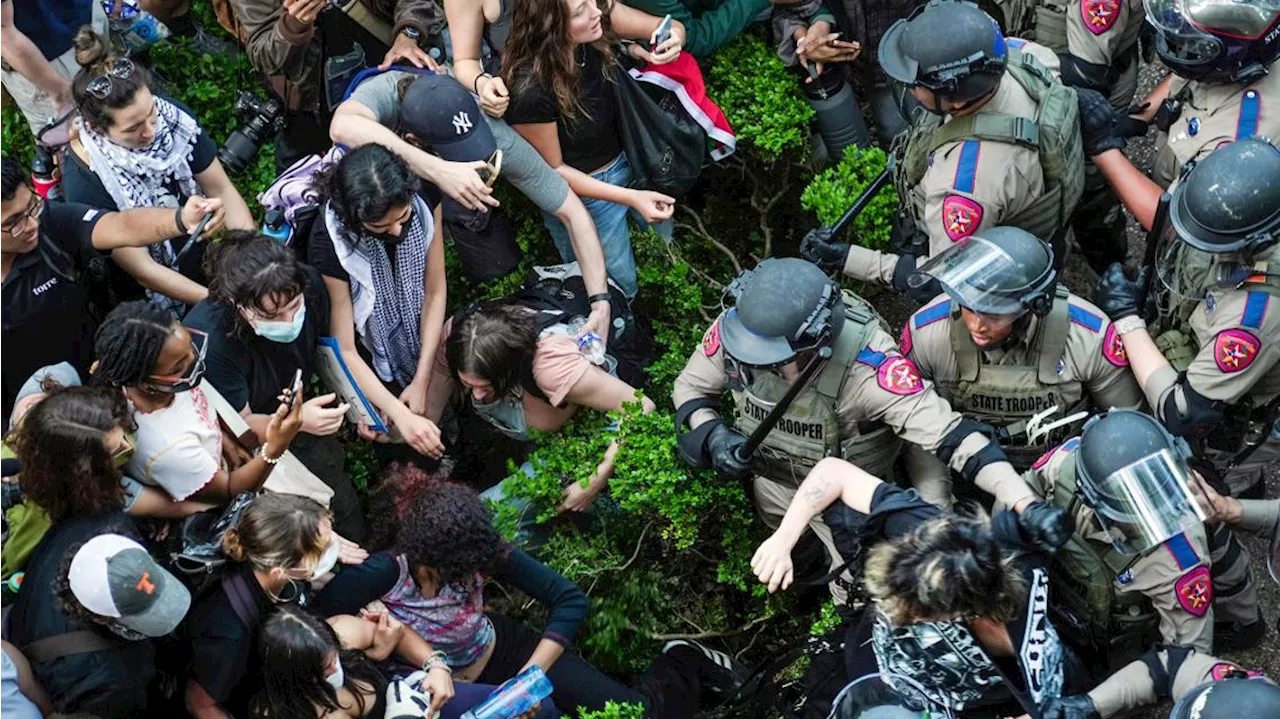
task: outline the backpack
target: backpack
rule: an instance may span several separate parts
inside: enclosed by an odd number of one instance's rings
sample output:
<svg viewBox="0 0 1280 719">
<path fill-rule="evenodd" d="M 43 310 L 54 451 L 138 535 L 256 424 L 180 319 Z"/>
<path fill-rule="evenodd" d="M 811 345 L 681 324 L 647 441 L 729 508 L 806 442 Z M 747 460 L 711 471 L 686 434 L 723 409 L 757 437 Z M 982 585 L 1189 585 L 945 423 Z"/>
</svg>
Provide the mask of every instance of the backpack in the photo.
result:
<svg viewBox="0 0 1280 719">
<path fill-rule="evenodd" d="M 229 559 L 222 551 L 222 540 L 228 530 L 237 526 L 244 512 L 251 504 L 256 494 L 243 491 L 224 507 L 210 509 L 190 515 L 183 520 L 180 533 L 181 547 L 176 551 L 171 552 L 166 563 L 171 570 L 187 584 L 193 596 L 199 596 L 221 578 L 223 570 Z"/>
<path fill-rule="evenodd" d="M 1085 164 L 1076 91 L 1060 82 L 1034 57 L 1013 47 L 1008 47 L 1006 72 L 1038 103 L 1035 116 L 1030 118 L 994 113 L 985 113 L 953 118 L 941 125 L 919 125 L 911 130 L 912 136 L 902 168 L 908 186 L 915 187 L 924 175 L 932 152 L 946 144 L 972 138 L 1025 146 L 1037 149 L 1045 184 L 1044 194 L 1018 213 L 1004 219 L 1002 224 L 1019 227 L 1058 246 L 1065 236 L 1070 220 L 1083 193 L 1085 178 Z"/>
</svg>

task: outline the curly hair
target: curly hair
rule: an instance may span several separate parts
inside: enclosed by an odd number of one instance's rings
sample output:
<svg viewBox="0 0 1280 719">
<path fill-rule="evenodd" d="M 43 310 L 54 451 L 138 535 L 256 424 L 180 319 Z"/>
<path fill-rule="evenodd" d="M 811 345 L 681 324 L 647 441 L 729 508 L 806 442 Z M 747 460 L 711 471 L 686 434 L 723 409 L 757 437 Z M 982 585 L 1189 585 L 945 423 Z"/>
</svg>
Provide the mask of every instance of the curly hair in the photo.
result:
<svg viewBox="0 0 1280 719">
<path fill-rule="evenodd" d="M 864 584 L 869 593 L 895 626 L 921 621 L 936 621 L 980 617 L 1002 622 L 1011 620 L 1023 607 L 1025 600 L 1025 583 L 1011 556 L 1004 553 L 992 534 L 990 519 L 985 514 L 972 518 L 948 515 L 920 524 L 911 533 L 880 544 L 870 551 L 865 565 Z"/>
<path fill-rule="evenodd" d="M 236 308 L 240 306 L 266 316 L 289 303 L 307 288 L 307 273 L 293 250 L 272 239 L 250 231 L 234 230 L 225 232 L 221 240 L 205 251 L 204 270 L 210 280 L 208 289 L 210 300 L 231 309 L 234 320 L 234 331 L 239 337 L 252 335 L 253 329 Z"/>
<path fill-rule="evenodd" d="M 428 472 L 415 465 L 406 463 L 394 463 L 386 468 L 380 481 L 369 497 L 367 514 L 370 524 L 370 530 L 366 545 L 371 552 L 393 549 L 411 501 L 431 486 L 449 481 L 454 467 L 452 460 L 445 458 L 435 472 Z"/>
<path fill-rule="evenodd" d="M 521 381 L 522 369 L 536 351 L 538 337 L 534 315 L 526 308 L 510 300 L 498 299 L 470 306 L 460 311 L 455 317 L 445 347 L 446 360 L 456 380 L 460 372 L 472 373 L 490 383 L 497 397 L 504 397 L 514 391 Z"/>
<path fill-rule="evenodd" d="M 395 546 L 396 551 L 404 554 L 411 568 L 426 567 L 435 571 L 443 584 L 459 583 L 490 569 L 498 559 L 509 551 L 509 547 L 494 528 L 487 508 L 477 493 L 469 487 L 443 479 L 438 475 L 427 475 L 411 465 L 395 465 L 389 473 L 393 480 L 414 485 L 416 493 L 404 508 Z"/>
<path fill-rule="evenodd" d="M 19 481 L 23 494 L 47 512 L 55 523 L 66 519 L 97 516 L 122 509 L 126 492 L 121 483 L 122 476 L 104 442 L 104 435 L 117 427 L 131 432 L 136 428 L 126 400 L 121 391 L 101 388 L 71 387 L 56 390 L 28 412 L 16 432 L 14 449 L 21 463 Z"/>
<path fill-rule="evenodd" d="M 562 115 L 571 119 L 587 114 L 579 99 L 581 83 L 580 68 L 575 56 L 578 51 L 569 34 L 570 12 L 566 0 L 522 0 L 513 6 L 510 35 L 502 53 L 502 78 L 513 93 L 520 93 L 534 86 L 541 87 L 552 94 Z M 602 73 L 612 82 L 611 71 L 617 63 L 611 48 L 616 38 L 611 28 L 609 11 L 613 0 L 593 0 L 602 11 L 603 36 L 590 44 L 604 59 Z"/>
</svg>

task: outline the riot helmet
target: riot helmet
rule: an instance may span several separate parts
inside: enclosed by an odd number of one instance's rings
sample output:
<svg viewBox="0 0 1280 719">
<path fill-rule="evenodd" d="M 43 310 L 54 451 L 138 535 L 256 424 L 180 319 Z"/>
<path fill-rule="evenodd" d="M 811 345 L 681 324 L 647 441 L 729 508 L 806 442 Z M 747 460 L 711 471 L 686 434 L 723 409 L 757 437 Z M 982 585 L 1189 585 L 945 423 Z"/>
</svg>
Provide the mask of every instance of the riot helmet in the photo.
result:
<svg viewBox="0 0 1280 719">
<path fill-rule="evenodd" d="M 1251 678 L 1234 676 L 1226 679 L 1207 682 L 1192 689 L 1181 697 L 1170 712 L 1169 719 L 1273 719 L 1280 716 L 1280 687 L 1261 677 Z"/>
<path fill-rule="evenodd" d="M 1204 521 L 1205 517 L 1190 488 L 1198 486 L 1187 461 L 1192 455 L 1185 439 L 1173 436 L 1155 417 L 1130 409 L 1113 409 L 1086 422 L 1080 439 L 1076 460 L 1077 487 L 1084 500 L 1092 509 L 1117 550 L 1126 555 L 1140 554 L 1160 545 L 1180 532 Z"/>
<path fill-rule="evenodd" d="M 1212 286 L 1229 283 L 1233 270 L 1253 262 L 1247 256 L 1243 265 L 1226 262 L 1222 256 L 1231 253 L 1247 255 L 1261 251 L 1280 241 L 1280 151 L 1265 139 L 1251 138 L 1226 144 L 1192 165 L 1183 175 L 1172 192 L 1168 226 L 1161 231 L 1157 273 L 1162 284 L 1180 300 L 1199 301 Z"/>
<path fill-rule="evenodd" d="M 933 258 L 909 277 L 908 285 L 914 289 L 922 287 L 934 278 L 957 304 L 973 312 L 986 315 L 1021 315 L 1029 311 L 1039 315 L 1047 313 L 1052 303 L 1057 276 L 1051 247 L 1030 233 L 1015 227 L 992 227 L 963 238 Z"/>
<path fill-rule="evenodd" d="M 928 4 L 918 8 L 907 18 L 896 21 L 881 39 L 878 55 L 881 67 L 891 79 L 908 87 L 919 87 L 932 91 L 938 98 L 960 103 L 972 102 L 993 92 L 998 86 L 1004 74 L 1007 61 L 1005 40 L 996 21 L 973 3 L 960 0 L 931 0 Z M 928 109 L 941 115 L 943 108 L 937 106 Z"/>
<path fill-rule="evenodd" d="M 900 674 L 885 673 L 866 675 L 853 680 L 840 691 L 833 701 L 828 719 L 946 719 L 951 716 L 950 712 L 927 699 L 923 688 L 912 678 Z"/>
<path fill-rule="evenodd" d="M 1144 0 L 1148 22 L 1156 29 L 1156 50 L 1160 58 L 1173 72 L 1185 78 L 1213 83 L 1251 83 L 1264 75 L 1269 65 L 1280 56 L 1280 0 Z"/>
<path fill-rule="evenodd" d="M 803 353 L 832 345 L 845 323 L 845 310 L 840 287 L 816 265 L 798 258 L 770 258 L 763 261 L 753 270 L 745 271 L 726 288 L 726 295 L 735 299 L 734 306 L 727 309 L 720 321 L 720 339 L 726 355 L 735 362 L 754 368 L 768 369 L 784 365 Z"/>
</svg>

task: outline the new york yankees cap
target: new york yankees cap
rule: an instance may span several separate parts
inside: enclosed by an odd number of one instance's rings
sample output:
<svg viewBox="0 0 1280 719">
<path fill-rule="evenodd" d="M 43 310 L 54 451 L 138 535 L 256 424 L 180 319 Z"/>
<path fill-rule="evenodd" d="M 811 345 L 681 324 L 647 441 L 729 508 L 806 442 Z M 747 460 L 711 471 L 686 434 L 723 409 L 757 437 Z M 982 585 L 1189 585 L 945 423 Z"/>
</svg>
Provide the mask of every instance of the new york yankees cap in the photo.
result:
<svg viewBox="0 0 1280 719">
<path fill-rule="evenodd" d="M 184 617 L 191 603 L 190 593 L 178 579 L 155 562 L 145 548 L 132 539 L 116 534 L 103 534 L 90 539 L 76 553 L 69 568 L 69 583 L 73 594 L 84 608 L 95 614 L 115 619 L 128 628 L 150 637 L 159 637 L 171 633 Z"/>
<path fill-rule="evenodd" d="M 417 77 L 406 91 L 401 106 L 401 123 L 403 130 L 414 135 L 420 143 L 432 149 L 445 160 L 460 162 L 487 160 L 496 150 L 496 141 L 474 97 L 455 78 L 436 74 Z"/>
</svg>

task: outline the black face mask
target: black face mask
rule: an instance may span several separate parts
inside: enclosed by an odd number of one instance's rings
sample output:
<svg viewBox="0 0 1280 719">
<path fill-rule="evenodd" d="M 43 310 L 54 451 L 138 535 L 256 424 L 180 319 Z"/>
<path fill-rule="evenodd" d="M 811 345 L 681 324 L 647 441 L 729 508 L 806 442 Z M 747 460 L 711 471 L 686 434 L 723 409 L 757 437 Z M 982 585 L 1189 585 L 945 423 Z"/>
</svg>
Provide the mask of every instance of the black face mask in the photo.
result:
<svg viewBox="0 0 1280 719">
<path fill-rule="evenodd" d="M 404 241 L 405 229 L 400 234 L 382 233 L 371 233 L 367 236 L 382 243 L 389 249 L 393 249 Z"/>
</svg>

